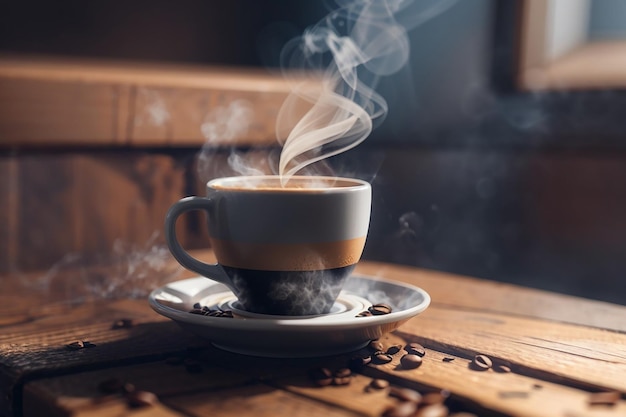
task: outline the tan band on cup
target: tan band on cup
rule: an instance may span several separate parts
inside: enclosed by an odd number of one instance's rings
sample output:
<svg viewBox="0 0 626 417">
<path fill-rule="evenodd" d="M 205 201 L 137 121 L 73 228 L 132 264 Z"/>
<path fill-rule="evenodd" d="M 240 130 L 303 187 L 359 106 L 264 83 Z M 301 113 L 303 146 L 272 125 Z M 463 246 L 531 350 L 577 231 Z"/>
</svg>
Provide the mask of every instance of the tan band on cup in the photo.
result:
<svg viewBox="0 0 626 417">
<path fill-rule="evenodd" d="M 246 269 L 272 271 L 309 271 L 340 268 L 356 264 L 359 260 L 365 244 L 365 237 L 341 241 L 316 243 L 305 243 L 297 244 L 247 243 L 235 242 L 212 238 L 210 240 L 219 263 L 225 266 Z"/>
</svg>

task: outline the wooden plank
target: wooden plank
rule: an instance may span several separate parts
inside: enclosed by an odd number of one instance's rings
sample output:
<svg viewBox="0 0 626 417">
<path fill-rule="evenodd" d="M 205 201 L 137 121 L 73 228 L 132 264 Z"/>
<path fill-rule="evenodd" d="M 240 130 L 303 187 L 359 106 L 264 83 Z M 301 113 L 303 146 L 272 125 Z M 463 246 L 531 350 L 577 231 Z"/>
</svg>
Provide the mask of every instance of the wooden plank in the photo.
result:
<svg viewBox="0 0 626 417">
<path fill-rule="evenodd" d="M 452 399 L 467 404 L 471 411 L 481 415 L 489 410 L 516 416 L 576 416 L 581 415 L 590 416 L 616 416 L 626 412 L 626 401 L 621 400 L 613 407 L 594 407 L 589 405 L 590 392 L 562 385 L 556 381 L 552 382 L 517 373 L 515 366 L 511 365 L 513 372 L 496 372 L 492 369 L 484 372 L 474 370 L 470 368 L 471 359 L 453 354 L 448 349 L 444 352 L 427 348 L 422 365 L 415 369 L 406 369 L 399 363 L 404 352 L 395 355 L 392 362 L 382 365 L 371 365 L 362 372 L 371 377 L 388 379 L 391 383 L 410 387 L 424 393 L 433 390 L 448 390 L 452 395 Z M 403 330 L 389 335 L 382 340 L 385 346 L 400 344 L 405 346 L 408 341 L 425 341 L 419 337 L 409 338 Z M 308 391 L 306 395 L 322 395 L 317 393 Z"/>
<path fill-rule="evenodd" d="M 492 313 L 463 311 L 435 306 L 431 306 L 426 312 L 405 324 L 401 329 L 401 334 L 407 337 L 412 334 L 417 341 L 443 351 L 461 353 L 469 358 L 477 354 L 484 354 L 510 362 L 519 373 L 589 388 L 620 391 L 626 394 L 626 355 L 623 348 L 626 344 L 626 335 L 597 329 L 563 323 L 558 325 L 540 320 L 508 316 Z"/>
<path fill-rule="evenodd" d="M 276 144 L 275 122 L 278 111 L 294 84 L 311 78 L 300 74 L 293 74 L 288 81 L 279 75 L 273 75 L 263 71 L 221 67 L 179 66 L 164 64 L 133 64 L 108 61 L 66 60 L 37 57 L 0 57 L 0 145 L 39 145 L 54 146 L 65 145 L 128 144 L 136 146 L 196 146 L 204 144 L 208 137 L 213 146 L 266 146 Z M 307 110 L 305 106 L 297 111 L 301 113 Z"/>
<path fill-rule="evenodd" d="M 38 416 L 38 409 L 56 410 L 59 415 L 76 415 L 80 412 L 91 416 L 91 410 L 99 404 L 109 402 L 110 395 L 102 392 L 98 385 L 105 381 L 116 380 L 123 384 L 132 384 L 135 389 L 154 393 L 162 402 L 163 398 L 205 391 L 212 391 L 252 383 L 251 379 L 246 376 L 215 367 L 204 366 L 197 372 L 187 372 L 184 364 L 171 365 L 163 361 L 142 364 L 116 367 L 90 372 L 82 372 L 50 378 L 44 378 L 25 384 L 23 401 L 24 405 L 24 416 Z M 114 402 L 124 404 L 124 400 L 115 395 Z M 32 404 L 40 404 L 34 408 Z"/>
<path fill-rule="evenodd" d="M 174 323 L 154 313 L 143 299 L 135 300 L 103 301 L 83 304 L 77 307 L 65 305 L 41 305 L 30 311 L 31 319 L 24 323 L 5 326 L 0 334 L 0 410 L 13 410 L 16 405 L 13 399 L 16 392 L 20 392 L 22 382 L 36 377 L 58 373 L 77 372 L 111 366 L 158 359 L 175 352 L 183 352 L 190 348 L 204 348 L 208 343 L 184 331 Z M 88 340 L 97 346 L 91 348 L 72 351 L 65 346 L 75 340 Z M 132 319 L 135 323 L 130 329 L 114 329 L 111 324 L 122 318 Z"/>
<path fill-rule="evenodd" d="M 461 307 L 464 309 L 531 317 L 541 319 L 571 323 L 617 331 L 626 333 L 626 307 L 613 304 L 527 288 L 510 284 L 489 281 L 447 273 L 375 262 L 365 261 L 357 265 L 357 273 L 410 283 L 422 287 L 431 295 L 433 305 Z"/>
<path fill-rule="evenodd" d="M 351 417 L 363 415 L 312 400 L 265 385 L 258 384 L 224 391 L 207 392 L 164 399 L 164 403 L 195 416 L 210 416 L 214 417 L 251 416 L 257 417 L 270 416 L 307 416 Z"/>
<path fill-rule="evenodd" d="M 213 146 L 249 145 L 264 146 L 277 144 L 275 129 L 275 120 L 286 95 L 282 92 L 264 91 L 260 92 L 196 90 L 183 88 L 169 88 L 140 86 L 137 90 L 132 127 L 129 142 L 137 146 L 153 144 L 185 146 L 198 146 L 206 142 Z"/>
</svg>

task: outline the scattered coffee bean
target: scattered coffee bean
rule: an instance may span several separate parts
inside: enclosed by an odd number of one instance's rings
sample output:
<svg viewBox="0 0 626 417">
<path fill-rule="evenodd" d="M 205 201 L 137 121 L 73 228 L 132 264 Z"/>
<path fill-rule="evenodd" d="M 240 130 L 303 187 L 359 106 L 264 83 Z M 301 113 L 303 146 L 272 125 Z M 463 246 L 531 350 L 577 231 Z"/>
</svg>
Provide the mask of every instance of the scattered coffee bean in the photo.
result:
<svg viewBox="0 0 626 417">
<path fill-rule="evenodd" d="M 392 361 L 392 356 L 388 354 L 381 351 L 380 352 L 376 352 L 373 356 L 373 360 L 378 364 L 383 364 L 388 363 Z"/>
<path fill-rule="evenodd" d="M 494 370 L 495 371 L 501 373 L 509 373 L 511 372 L 511 368 L 505 365 L 497 365 L 493 368 Z"/>
<path fill-rule="evenodd" d="M 347 365 L 350 370 L 357 372 L 363 369 L 364 366 L 368 365 L 372 360 L 372 356 L 362 357 L 354 356 L 356 357 L 353 357 L 349 360 Z"/>
<path fill-rule="evenodd" d="M 111 328 L 115 330 L 116 329 L 125 329 L 132 328 L 134 324 L 132 319 L 131 319 L 123 318 L 125 319 L 121 319 L 114 321 Z"/>
<path fill-rule="evenodd" d="M 372 314 L 368 309 L 367 311 L 363 311 L 357 314 L 355 317 L 368 317 L 372 316 Z"/>
<path fill-rule="evenodd" d="M 369 311 L 374 315 L 383 315 L 388 314 L 392 312 L 392 307 L 386 304 L 380 303 L 379 304 L 375 304 L 368 308 Z"/>
<path fill-rule="evenodd" d="M 96 347 L 96 345 L 95 344 L 88 341 L 77 340 L 72 342 L 71 342 L 65 346 L 70 350 L 79 350 L 85 348 L 89 348 Z"/>
<path fill-rule="evenodd" d="M 137 390 L 127 395 L 127 401 L 129 406 L 133 408 L 138 408 L 142 407 L 151 406 L 158 403 L 158 399 L 156 395 L 150 392 L 146 391 L 141 391 Z"/>
<path fill-rule="evenodd" d="M 413 402 L 403 402 L 388 408 L 383 412 L 382 417 L 410 417 L 414 416 L 417 409 L 417 404 Z"/>
<path fill-rule="evenodd" d="M 414 342 L 408 344 L 405 348 L 405 349 L 409 354 L 413 354 L 418 355 L 422 357 L 425 356 L 426 351 L 424 347 L 418 343 Z"/>
<path fill-rule="evenodd" d="M 613 406 L 617 404 L 621 397 L 621 393 L 614 391 L 604 392 L 593 393 L 589 396 L 588 403 L 589 405 L 594 406 L 604 405 L 607 406 Z"/>
<path fill-rule="evenodd" d="M 388 381 L 383 379 L 373 379 L 370 383 L 370 387 L 378 390 L 385 389 L 390 385 Z"/>
<path fill-rule="evenodd" d="M 201 309 L 198 309 L 194 308 L 194 309 L 189 311 L 189 313 L 193 314 L 204 315 L 205 312 Z"/>
<path fill-rule="evenodd" d="M 421 401 L 422 395 L 417 391 L 411 389 L 405 388 L 392 387 L 388 395 L 401 401 L 418 403 Z"/>
<path fill-rule="evenodd" d="M 543 389 L 543 386 L 541 384 L 535 383 L 534 385 L 533 383 L 533 388 L 536 389 Z"/>
<path fill-rule="evenodd" d="M 455 358 L 453 357 L 445 357 L 441 360 L 444 362 L 451 362 L 455 360 Z"/>
<path fill-rule="evenodd" d="M 103 381 L 98 384 L 98 390 L 103 393 L 110 394 L 121 392 L 124 385 L 122 381 L 116 378 L 112 378 Z"/>
<path fill-rule="evenodd" d="M 85 347 L 83 341 L 79 340 L 77 340 L 67 344 L 66 347 L 70 350 L 77 350 L 82 349 Z"/>
<path fill-rule="evenodd" d="M 384 350 L 384 346 L 381 342 L 377 340 L 374 340 L 369 343 L 368 347 L 372 350 L 376 352 L 377 351 L 382 351 Z"/>
<path fill-rule="evenodd" d="M 402 346 L 400 345 L 391 345 L 386 351 L 386 353 L 393 355 L 394 355 L 401 351 L 402 350 Z"/>
<path fill-rule="evenodd" d="M 325 386 L 329 385 L 333 383 L 333 373 L 327 368 L 316 368 L 309 371 L 309 377 L 316 385 L 321 386 Z"/>
<path fill-rule="evenodd" d="M 492 362 L 490 358 L 485 355 L 480 354 L 482 355 L 476 355 L 473 360 L 471 364 L 472 368 L 476 370 L 482 371 L 486 371 L 492 367 Z"/>
<path fill-rule="evenodd" d="M 449 412 L 448 408 L 442 404 L 434 404 L 428 405 L 420 408 L 416 414 L 414 414 L 414 417 L 447 417 Z"/>
<path fill-rule="evenodd" d="M 213 311 L 207 306 L 202 306 L 201 309 L 206 312 L 208 312 Z"/>
<path fill-rule="evenodd" d="M 351 378 L 349 377 L 334 377 L 332 381 L 332 384 L 336 386 L 340 386 L 349 385 L 351 382 Z"/>
<path fill-rule="evenodd" d="M 422 363 L 422 357 L 418 355 L 414 354 L 407 354 L 401 357 L 400 363 L 404 369 L 413 369 L 419 367 Z"/>
<path fill-rule="evenodd" d="M 193 308 L 196 309 L 202 309 L 202 305 L 198 302 L 195 302 L 197 303 L 194 303 Z"/>
</svg>

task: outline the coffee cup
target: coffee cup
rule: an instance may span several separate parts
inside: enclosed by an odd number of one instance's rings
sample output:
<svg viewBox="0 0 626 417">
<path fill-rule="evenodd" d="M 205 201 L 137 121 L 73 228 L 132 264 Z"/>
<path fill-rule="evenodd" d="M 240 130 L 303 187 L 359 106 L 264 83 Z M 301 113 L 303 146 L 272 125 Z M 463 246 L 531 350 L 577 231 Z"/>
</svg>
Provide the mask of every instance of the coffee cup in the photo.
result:
<svg viewBox="0 0 626 417">
<path fill-rule="evenodd" d="M 175 259 L 184 267 L 223 284 L 233 291 L 243 309 L 252 312 L 264 314 L 297 316 L 326 314 L 330 311 L 346 279 L 354 269 L 362 254 L 370 221 L 371 201 L 371 188 L 368 182 L 349 178 L 314 176 L 293 176 L 283 187 L 280 176 L 241 176 L 215 179 L 207 182 L 207 197 L 192 196 L 184 198 L 173 205 L 166 215 L 165 226 L 166 241 Z M 193 210 L 201 210 L 207 213 L 209 240 L 218 264 L 208 264 L 194 258 L 182 248 L 176 236 L 175 222 L 181 214 Z"/>
</svg>

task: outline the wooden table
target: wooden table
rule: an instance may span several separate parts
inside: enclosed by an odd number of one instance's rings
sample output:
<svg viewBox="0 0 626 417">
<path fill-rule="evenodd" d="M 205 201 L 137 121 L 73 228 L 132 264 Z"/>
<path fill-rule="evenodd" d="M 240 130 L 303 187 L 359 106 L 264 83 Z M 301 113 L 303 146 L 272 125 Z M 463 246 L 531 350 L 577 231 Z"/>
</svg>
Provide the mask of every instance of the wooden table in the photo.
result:
<svg viewBox="0 0 626 417">
<path fill-rule="evenodd" d="M 10 279 L 3 277 L 4 292 L 0 294 L 0 416 L 377 416 L 400 403 L 389 388 L 379 390 L 368 388 L 373 379 L 385 379 L 394 387 L 404 387 L 424 394 L 444 390 L 446 407 L 452 412 L 467 411 L 476 415 L 553 416 L 626 416 L 626 307 L 444 273 L 363 261 L 356 272 L 419 285 L 432 295 L 431 307 L 379 341 L 388 346 L 416 342 L 426 347 L 422 365 L 414 369 L 404 369 L 399 363 L 404 351 L 395 354 L 389 364 L 369 364 L 351 376 L 348 385 L 318 387 L 309 376 L 309 370 L 324 367 L 334 370 L 344 367 L 351 357 L 372 353 L 368 350 L 333 357 L 304 359 L 269 359 L 243 356 L 221 351 L 153 312 L 145 299 L 98 300 L 72 305 L 55 303 L 53 295 L 43 299 L 27 292 L 11 291 Z M 134 394 L 123 394 L 124 388 L 109 387 L 116 393 L 106 394 L 102 382 L 134 385 L 134 390 L 154 393 L 156 399 L 146 394 L 144 406 L 129 406 Z M 483 372 L 470 366 L 476 354 L 489 356 L 495 366 Z M 615 404 L 593 404 L 597 392 L 617 393 Z M 73 340 L 89 341 L 96 346 L 72 351 L 65 346 Z M 204 253 L 204 259 L 212 259 L 211 253 Z M 181 279 L 192 274 L 182 273 Z"/>
</svg>

